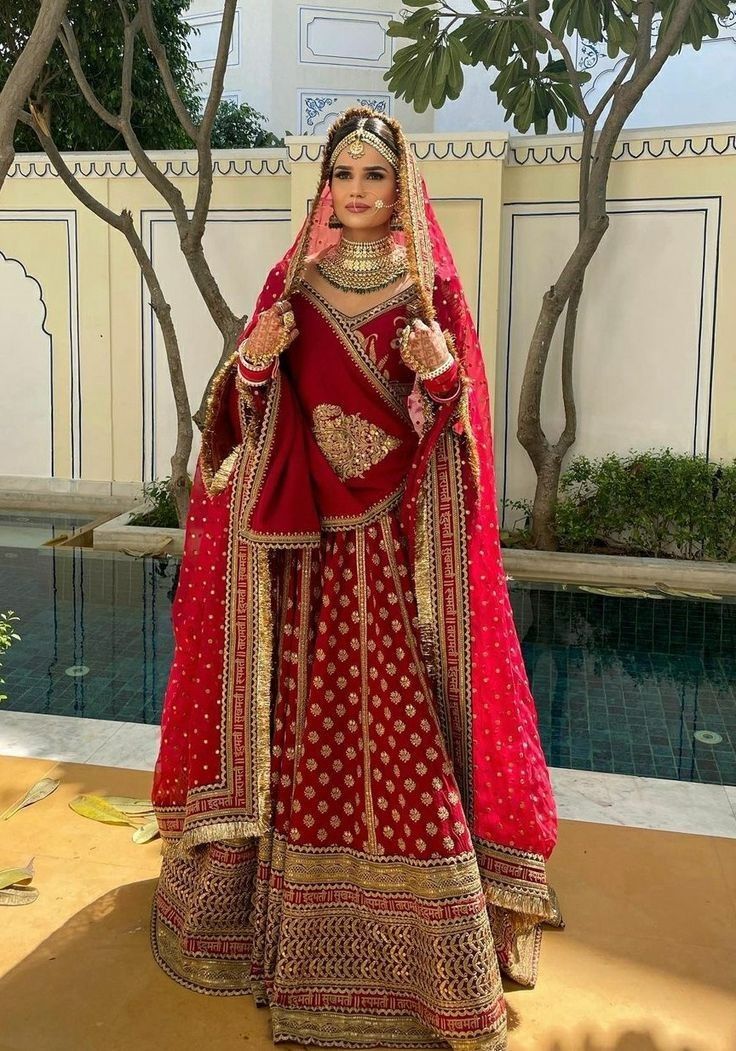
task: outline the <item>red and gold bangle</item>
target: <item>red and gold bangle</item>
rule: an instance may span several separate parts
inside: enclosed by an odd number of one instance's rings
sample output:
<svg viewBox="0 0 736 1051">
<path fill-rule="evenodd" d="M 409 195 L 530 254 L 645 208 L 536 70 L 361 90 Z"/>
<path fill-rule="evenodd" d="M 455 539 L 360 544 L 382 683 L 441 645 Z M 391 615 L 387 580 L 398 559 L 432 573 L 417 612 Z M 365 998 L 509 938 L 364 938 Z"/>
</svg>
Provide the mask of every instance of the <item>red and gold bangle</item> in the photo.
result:
<svg viewBox="0 0 736 1051">
<path fill-rule="evenodd" d="M 454 401 L 460 392 L 461 387 L 461 383 L 458 381 L 456 388 L 450 394 L 440 395 L 429 390 L 428 393 L 431 399 L 440 403 L 445 403 Z"/>
<path fill-rule="evenodd" d="M 241 382 L 250 386 L 256 386 L 264 384 L 273 375 L 274 367 L 278 362 L 278 358 L 270 358 L 265 365 L 252 361 L 243 354 L 243 349 L 247 341 L 243 341 L 238 348 L 238 377 Z"/>
</svg>

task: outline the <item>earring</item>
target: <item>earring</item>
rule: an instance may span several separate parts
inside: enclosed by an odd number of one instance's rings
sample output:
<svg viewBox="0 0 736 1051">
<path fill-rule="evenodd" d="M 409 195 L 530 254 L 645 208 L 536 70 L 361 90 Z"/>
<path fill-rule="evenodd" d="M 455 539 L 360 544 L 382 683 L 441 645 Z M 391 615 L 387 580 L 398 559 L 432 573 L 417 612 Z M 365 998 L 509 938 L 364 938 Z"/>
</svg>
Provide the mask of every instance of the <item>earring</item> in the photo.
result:
<svg viewBox="0 0 736 1051">
<path fill-rule="evenodd" d="M 329 218 L 328 223 L 328 227 L 334 229 L 338 228 L 342 228 L 344 224 L 340 221 L 333 209 L 333 211 Z"/>
<path fill-rule="evenodd" d="M 403 231 L 403 225 L 400 216 L 394 211 L 389 225 L 389 229 L 393 231 Z"/>
</svg>

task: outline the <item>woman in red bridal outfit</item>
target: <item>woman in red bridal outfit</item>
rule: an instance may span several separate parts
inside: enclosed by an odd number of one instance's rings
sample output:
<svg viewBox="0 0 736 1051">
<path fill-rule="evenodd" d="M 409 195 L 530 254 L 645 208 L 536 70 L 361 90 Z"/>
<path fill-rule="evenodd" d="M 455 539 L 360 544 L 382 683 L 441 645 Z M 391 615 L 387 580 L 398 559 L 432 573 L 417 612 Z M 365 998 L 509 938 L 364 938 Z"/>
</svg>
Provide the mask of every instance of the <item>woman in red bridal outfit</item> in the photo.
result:
<svg viewBox="0 0 736 1051">
<path fill-rule="evenodd" d="M 274 1040 L 343 1047 L 506 1048 L 506 1009 L 500 973 L 527 987 L 536 981 L 542 923 L 562 924 L 545 866 L 557 836 L 555 807 L 511 609 L 499 545 L 488 394 L 479 344 L 454 263 L 400 124 L 366 107 L 353 107 L 328 132 L 315 200 L 295 242 L 269 274 L 237 352 L 214 384 L 193 491 L 174 617 L 176 651 L 165 701 L 153 797 L 165 848 L 151 919 L 156 959 L 172 977 L 191 988 L 222 995 L 248 994 L 270 1009 Z"/>
</svg>

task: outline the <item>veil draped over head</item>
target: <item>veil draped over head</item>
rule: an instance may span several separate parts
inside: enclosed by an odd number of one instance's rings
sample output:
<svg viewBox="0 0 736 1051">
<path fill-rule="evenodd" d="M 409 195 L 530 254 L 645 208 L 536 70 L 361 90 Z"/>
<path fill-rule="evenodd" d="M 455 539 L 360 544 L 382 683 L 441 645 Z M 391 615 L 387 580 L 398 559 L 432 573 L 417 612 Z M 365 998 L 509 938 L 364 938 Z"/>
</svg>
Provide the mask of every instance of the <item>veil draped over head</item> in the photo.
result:
<svg viewBox="0 0 736 1051">
<path fill-rule="evenodd" d="M 437 713 L 453 765 L 473 839 L 501 965 L 518 983 L 531 985 L 536 979 L 541 923 L 562 924 L 555 896 L 547 881 L 545 863 L 557 839 L 557 817 L 532 698 L 511 608 L 501 553 L 495 486 L 489 393 L 479 339 L 453 259 L 412 152 L 397 121 L 362 105 L 347 110 L 329 129 L 316 196 L 294 242 L 270 273 L 243 334 L 247 337 L 261 311 L 289 295 L 303 273 L 305 261 L 335 244 L 341 232 L 328 226 L 333 209 L 329 181 L 329 161 L 335 136 L 345 120 L 355 116 L 378 117 L 392 129 L 398 149 L 398 214 L 402 228 L 391 235 L 406 248 L 408 268 L 416 286 L 414 313 L 427 322 L 434 319 L 453 337 L 463 391 L 454 404 L 423 403 L 424 421 L 418 451 L 406 482 L 400 513 L 412 556 L 422 649 L 435 689 Z M 260 388 L 254 388 L 247 405 L 235 389 L 235 354 L 214 381 L 192 495 L 184 559 L 174 610 L 176 652 L 170 690 L 186 692 L 186 681 L 212 661 L 212 716 L 234 739 L 195 774 L 193 762 L 185 760 L 186 703 L 181 703 L 163 733 L 181 752 L 167 761 L 182 763 L 177 789 L 163 788 L 159 759 L 153 796 L 163 836 L 183 849 L 219 838 L 260 835 L 269 827 L 269 709 L 273 592 L 268 561 L 277 545 L 245 541 L 239 529 L 240 495 L 258 469 Z"/>
</svg>

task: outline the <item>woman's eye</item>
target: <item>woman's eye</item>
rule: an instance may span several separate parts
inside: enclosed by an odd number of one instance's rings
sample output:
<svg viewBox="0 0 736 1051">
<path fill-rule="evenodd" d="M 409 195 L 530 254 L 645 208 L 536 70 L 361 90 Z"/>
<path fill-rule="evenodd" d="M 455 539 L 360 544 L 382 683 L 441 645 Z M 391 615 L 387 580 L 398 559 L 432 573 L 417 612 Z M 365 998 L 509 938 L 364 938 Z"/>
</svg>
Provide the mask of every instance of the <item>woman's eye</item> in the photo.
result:
<svg viewBox="0 0 736 1051">
<path fill-rule="evenodd" d="M 374 178 L 379 180 L 383 178 L 383 174 L 379 172 L 371 172 L 373 173 L 369 173 L 371 178 Z"/>
</svg>

